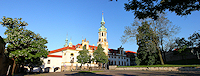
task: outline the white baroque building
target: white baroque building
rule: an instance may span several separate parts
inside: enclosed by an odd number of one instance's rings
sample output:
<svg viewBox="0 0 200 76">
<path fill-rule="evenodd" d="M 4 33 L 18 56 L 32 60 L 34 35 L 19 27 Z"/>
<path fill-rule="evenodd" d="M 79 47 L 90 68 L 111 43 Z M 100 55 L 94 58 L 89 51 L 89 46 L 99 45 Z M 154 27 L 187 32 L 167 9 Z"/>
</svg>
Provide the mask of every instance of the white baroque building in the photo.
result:
<svg viewBox="0 0 200 76">
<path fill-rule="evenodd" d="M 79 54 L 78 52 L 82 50 L 83 46 L 85 46 L 87 50 L 88 48 L 89 53 L 91 56 L 92 59 L 93 57 L 93 53 L 97 48 L 97 46 L 91 45 L 89 45 L 89 41 L 84 40 L 83 39 L 81 44 L 73 45 L 71 41 L 70 41 L 68 45 L 68 40 L 66 37 L 66 43 L 63 48 L 57 49 L 49 52 L 46 59 L 45 57 L 43 60 L 43 68 L 48 71 L 51 72 L 61 72 L 61 71 L 74 69 L 74 70 L 78 67 L 76 66 L 80 66 L 81 64 L 77 62 L 77 57 Z M 98 40 L 97 45 L 101 44 L 104 49 L 105 54 L 108 55 L 109 55 L 109 62 L 108 64 L 112 65 L 116 65 L 123 66 L 130 65 L 130 58 L 126 57 L 126 53 L 125 55 L 124 52 L 123 48 L 120 47 L 120 49 L 119 53 L 114 53 L 116 52 L 112 50 L 114 49 L 110 49 L 108 48 L 107 33 L 107 29 L 105 27 L 105 22 L 102 13 L 102 17 L 101 26 L 99 29 L 98 36 L 99 36 Z M 91 62 L 91 63 L 83 65 L 84 66 L 86 67 L 91 66 L 96 67 L 98 66 L 95 62 Z"/>
</svg>

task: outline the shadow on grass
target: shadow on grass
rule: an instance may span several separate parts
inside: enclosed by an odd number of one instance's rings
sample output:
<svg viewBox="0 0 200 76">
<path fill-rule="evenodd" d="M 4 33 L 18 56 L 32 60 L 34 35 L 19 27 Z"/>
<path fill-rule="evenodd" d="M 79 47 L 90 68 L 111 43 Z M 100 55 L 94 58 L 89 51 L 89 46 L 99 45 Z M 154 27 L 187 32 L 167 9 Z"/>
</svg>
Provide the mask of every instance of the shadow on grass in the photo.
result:
<svg viewBox="0 0 200 76">
<path fill-rule="evenodd" d="M 87 71 L 80 71 L 80 72 L 72 74 L 64 74 L 67 76 L 113 76 L 111 75 L 98 74 Z"/>
<path fill-rule="evenodd" d="M 78 73 L 70 74 L 64 74 L 67 76 L 113 76 L 113 74 L 109 75 L 101 74 L 96 74 L 96 72 L 104 72 L 102 71 L 90 71 L 92 72 L 88 71 L 79 71 Z M 137 76 L 135 75 L 123 74 L 119 74 L 117 75 L 130 76 Z M 110 73 L 112 73 L 111 71 Z"/>
</svg>

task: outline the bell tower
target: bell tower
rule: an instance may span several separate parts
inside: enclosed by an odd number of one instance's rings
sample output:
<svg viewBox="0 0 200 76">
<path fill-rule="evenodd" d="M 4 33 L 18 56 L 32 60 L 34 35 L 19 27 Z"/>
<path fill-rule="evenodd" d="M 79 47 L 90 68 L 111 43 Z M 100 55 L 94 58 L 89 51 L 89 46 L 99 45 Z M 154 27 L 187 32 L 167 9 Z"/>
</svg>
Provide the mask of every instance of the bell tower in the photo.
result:
<svg viewBox="0 0 200 76">
<path fill-rule="evenodd" d="M 108 54 L 108 48 L 107 35 L 107 29 L 105 27 L 105 22 L 103 17 L 103 13 L 102 12 L 102 16 L 101 27 L 99 29 L 98 36 L 99 36 L 97 44 L 97 47 L 100 43 L 102 46 L 103 49 L 104 47 L 104 51 L 107 56 Z"/>
</svg>

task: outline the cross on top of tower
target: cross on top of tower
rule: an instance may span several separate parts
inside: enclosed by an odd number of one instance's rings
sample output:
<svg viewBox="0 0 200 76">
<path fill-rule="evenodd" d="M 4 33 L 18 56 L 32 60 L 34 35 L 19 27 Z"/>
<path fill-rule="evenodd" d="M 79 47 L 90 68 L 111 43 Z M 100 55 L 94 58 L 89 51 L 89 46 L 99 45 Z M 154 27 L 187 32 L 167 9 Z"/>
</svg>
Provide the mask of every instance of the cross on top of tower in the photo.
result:
<svg viewBox="0 0 200 76">
<path fill-rule="evenodd" d="M 101 26 L 104 26 L 105 22 L 103 16 L 103 10 L 102 13 L 102 17 Z"/>
</svg>

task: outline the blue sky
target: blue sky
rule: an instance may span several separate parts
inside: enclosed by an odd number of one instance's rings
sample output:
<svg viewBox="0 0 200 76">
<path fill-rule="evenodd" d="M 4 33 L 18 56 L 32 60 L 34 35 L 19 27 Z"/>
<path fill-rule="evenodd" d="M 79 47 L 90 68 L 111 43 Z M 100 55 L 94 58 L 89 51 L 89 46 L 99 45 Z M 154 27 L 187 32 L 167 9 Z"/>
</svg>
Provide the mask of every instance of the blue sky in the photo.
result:
<svg viewBox="0 0 200 76">
<path fill-rule="evenodd" d="M 116 49 L 121 46 L 122 44 L 120 40 L 122 35 L 123 35 L 124 27 L 126 26 L 130 26 L 133 22 L 135 17 L 132 12 L 128 12 L 124 10 L 124 3 L 128 3 L 128 0 L 124 0 L 112 1 L 112 2 L 108 0 L 12 0 L 6 1 L 8 0 L 2 0 L 1 2 L 0 15 L 1 19 L 4 16 L 14 18 L 22 18 L 22 20 L 27 22 L 29 24 L 26 28 L 36 33 L 39 33 L 42 37 L 46 37 L 48 41 L 47 48 L 48 46 L 49 51 L 61 48 L 64 46 L 67 33 L 68 33 L 68 39 L 72 41 L 73 45 L 80 43 L 82 39 L 86 39 L 89 40 L 90 45 L 94 44 L 97 45 L 98 37 L 98 30 L 100 27 L 102 12 L 103 10 L 104 14 L 105 26 L 106 26 L 108 34 L 108 40 L 109 48 Z M 181 28 L 180 32 L 174 37 L 183 37 L 187 38 L 188 37 L 196 31 L 200 30 L 200 12 L 198 11 L 196 12 L 192 12 L 192 14 L 184 17 L 176 16 L 174 13 L 168 12 L 167 18 L 175 25 L 180 26 Z M 130 42 L 122 45 L 124 46 L 125 50 L 137 51 L 138 46 L 136 44 L 136 40 L 135 42 Z M 0 27 L 0 36 L 4 37 L 5 38 L 4 32 L 6 28 L 1 26 Z"/>
</svg>

